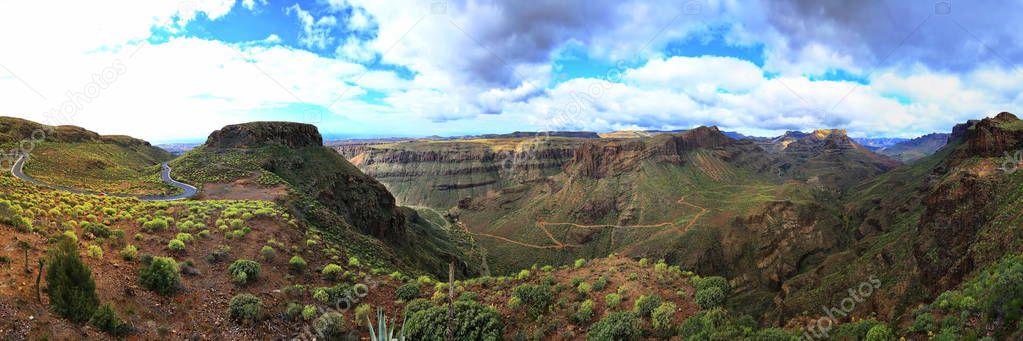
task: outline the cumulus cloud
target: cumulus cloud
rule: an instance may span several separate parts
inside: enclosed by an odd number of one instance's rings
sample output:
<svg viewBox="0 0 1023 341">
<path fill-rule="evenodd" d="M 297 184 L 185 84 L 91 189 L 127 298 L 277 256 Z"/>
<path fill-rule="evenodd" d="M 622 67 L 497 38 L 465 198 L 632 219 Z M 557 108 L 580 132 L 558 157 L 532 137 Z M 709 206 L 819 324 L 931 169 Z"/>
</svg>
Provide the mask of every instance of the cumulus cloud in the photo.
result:
<svg viewBox="0 0 1023 341">
<path fill-rule="evenodd" d="M 337 24 L 337 19 L 333 16 L 328 15 L 317 18 L 308 11 L 303 9 L 300 5 L 296 3 L 286 9 L 286 13 L 290 15 L 295 15 L 301 23 L 302 27 L 302 31 L 299 37 L 300 42 L 304 47 L 316 48 L 321 50 L 327 48 L 327 46 L 333 43 L 334 37 L 331 35 L 332 31 Z"/>
</svg>

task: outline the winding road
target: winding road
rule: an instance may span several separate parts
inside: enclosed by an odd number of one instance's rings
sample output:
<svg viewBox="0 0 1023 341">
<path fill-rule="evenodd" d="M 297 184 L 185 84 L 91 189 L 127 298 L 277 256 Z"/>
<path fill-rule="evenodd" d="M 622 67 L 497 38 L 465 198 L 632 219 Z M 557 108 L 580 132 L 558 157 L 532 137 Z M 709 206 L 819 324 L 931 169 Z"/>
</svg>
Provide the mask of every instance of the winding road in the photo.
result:
<svg viewBox="0 0 1023 341">
<path fill-rule="evenodd" d="M 181 189 L 183 193 L 171 196 L 140 196 L 125 194 L 108 194 L 100 192 L 77 189 L 45 183 L 25 174 L 23 170 L 27 158 L 23 154 L 15 163 L 11 170 L 12 175 L 20 179 L 42 187 L 79 194 L 96 195 L 107 195 L 116 197 L 133 198 L 144 201 L 171 201 L 187 199 L 197 194 L 198 190 L 196 187 L 174 180 L 170 175 L 172 168 L 165 162 L 161 165 L 162 169 L 161 176 L 164 183 L 175 187 Z"/>
</svg>

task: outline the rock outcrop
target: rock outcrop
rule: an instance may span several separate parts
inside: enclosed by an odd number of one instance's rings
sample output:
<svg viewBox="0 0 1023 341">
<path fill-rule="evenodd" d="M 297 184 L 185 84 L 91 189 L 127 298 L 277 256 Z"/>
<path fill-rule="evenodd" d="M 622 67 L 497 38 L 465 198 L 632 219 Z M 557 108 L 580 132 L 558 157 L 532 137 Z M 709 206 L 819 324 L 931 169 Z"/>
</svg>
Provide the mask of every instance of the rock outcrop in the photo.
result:
<svg viewBox="0 0 1023 341">
<path fill-rule="evenodd" d="M 226 126 L 219 130 L 215 131 L 208 137 L 206 145 L 215 148 L 253 148 L 272 144 L 276 144 L 291 148 L 298 148 L 318 146 L 323 146 L 323 140 L 316 127 L 308 124 L 285 122 L 253 122 L 249 123 Z"/>
</svg>

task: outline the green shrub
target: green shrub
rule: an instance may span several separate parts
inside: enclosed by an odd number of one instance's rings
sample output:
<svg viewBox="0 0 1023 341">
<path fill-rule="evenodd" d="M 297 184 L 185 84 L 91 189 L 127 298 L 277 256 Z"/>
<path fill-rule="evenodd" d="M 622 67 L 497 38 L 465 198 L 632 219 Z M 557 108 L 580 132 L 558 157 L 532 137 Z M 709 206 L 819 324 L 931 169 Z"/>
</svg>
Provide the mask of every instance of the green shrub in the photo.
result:
<svg viewBox="0 0 1023 341">
<path fill-rule="evenodd" d="M 896 339 L 891 329 L 883 324 L 878 324 L 869 330 L 866 336 L 865 341 L 893 341 Z"/>
<path fill-rule="evenodd" d="M 606 276 L 601 276 L 594 282 L 593 286 L 593 290 L 598 292 L 604 290 L 607 284 L 608 284 L 608 280 Z"/>
<path fill-rule="evenodd" d="M 725 300 L 725 295 L 719 287 L 710 287 L 705 289 L 697 291 L 695 295 L 695 301 L 702 309 L 708 309 L 721 306 Z"/>
<path fill-rule="evenodd" d="M 339 340 L 344 337 L 346 329 L 346 322 L 344 318 L 340 313 L 330 311 L 323 314 L 314 321 L 313 325 L 318 334 L 327 340 Z"/>
<path fill-rule="evenodd" d="M 576 288 L 577 292 L 582 295 L 586 295 L 592 291 L 592 286 L 585 282 L 581 282 Z"/>
<path fill-rule="evenodd" d="M 294 302 L 290 302 L 287 306 L 285 312 L 285 316 L 289 319 L 293 320 L 297 318 L 301 315 L 303 309 L 302 305 Z"/>
<path fill-rule="evenodd" d="M 47 283 L 46 291 L 49 298 L 49 305 L 58 315 L 62 316 L 75 323 L 81 323 L 91 318 L 100 302 L 95 290 L 95 283 L 91 275 L 91 271 L 81 260 L 78 254 L 77 244 L 69 238 L 62 238 L 57 244 L 48 251 L 48 255 L 46 279 Z"/>
<path fill-rule="evenodd" d="M 333 281 L 337 281 L 340 277 L 344 270 L 341 266 L 332 263 L 327 265 L 322 269 L 321 273 L 326 280 Z"/>
<path fill-rule="evenodd" d="M 262 319 L 263 313 L 263 305 L 260 299 L 250 294 L 245 293 L 234 296 L 229 303 L 229 316 L 233 319 L 244 322 L 251 323 L 257 322 Z"/>
<path fill-rule="evenodd" d="M 575 269 L 579 269 L 580 268 L 586 264 L 586 260 L 584 259 L 577 259 L 574 263 L 574 267 Z"/>
<path fill-rule="evenodd" d="M 172 251 L 183 251 L 185 250 L 185 246 L 184 242 L 178 239 L 171 239 L 168 243 L 167 248 Z"/>
<path fill-rule="evenodd" d="M 178 233 L 175 238 L 175 239 L 179 240 L 183 242 L 190 242 L 195 239 L 194 238 L 190 233 Z"/>
<path fill-rule="evenodd" d="M 622 296 L 616 293 L 611 293 L 607 295 L 606 294 L 605 299 L 606 303 L 609 308 L 613 308 L 618 307 L 620 303 L 622 300 Z"/>
<path fill-rule="evenodd" d="M 637 316 L 631 312 L 614 312 L 599 321 L 591 326 L 587 335 L 587 340 L 594 341 L 607 341 L 630 340 L 637 339 L 641 334 L 639 329 Z"/>
<path fill-rule="evenodd" d="M 915 332 L 933 332 L 938 330 L 937 323 L 933 315 L 925 312 L 917 315 L 910 329 Z"/>
<path fill-rule="evenodd" d="M 478 340 L 495 341 L 503 339 L 504 325 L 500 315 L 496 309 L 476 302 L 468 301 L 456 301 L 454 305 L 455 317 L 454 336 L 455 340 Z M 432 306 L 424 310 L 420 310 L 409 316 L 405 326 L 408 338 L 412 340 L 447 340 L 447 321 L 448 305 Z"/>
<path fill-rule="evenodd" d="M 163 219 L 157 218 L 158 219 L 151 220 L 143 223 L 142 229 L 147 232 L 161 231 L 167 229 L 168 225 L 167 221 Z"/>
<path fill-rule="evenodd" d="M 716 287 L 720 289 L 723 294 L 727 295 L 731 291 L 730 286 L 727 279 L 723 277 L 719 276 L 712 276 L 708 277 L 694 277 L 693 282 L 694 288 L 698 291 L 704 290 L 712 287 Z"/>
<path fill-rule="evenodd" d="M 674 315 L 677 309 L 676 305 L 670 302 L 665 302 L 660 305 L 652 312 L 651 317 L 652 326 L 659 336 L 666 338 L 672 335 L 674 325 L 674 320 L 673 322 Z"/>
<path fill-rule="evenodd" d="M 419 286 L 414 284 L 406 284 L 396 289 L 395 294 L 397 299 L 405 301 L 409 301 L 419 297 L 421 294 Z"/>
<path fill-rule="evenodd" d="M 364 303 L 359 305 L 355 307 L 354 311 L 355 321 L 363 321 L 367 319 L 369 315 L 371 308 L 369 305 Z"/>
<path fill-rule="evenodd" d="M 292 257 L 289 261 L 289 266 L 291 271 L 299 274 L 304 273 L 307 267 L 306 261 L 301 257 L 296 255 Z"/>
<path fill-rule="evenodd" d="M 407 302 L 405 306 L 405 316 L 411 316 L 417 312 L 426 310 L 434 306 L 430 301 L 425 299 L 419 298 Z"/>
<path fill-rule="evenodd" d="M 103 251 L 101 247 L 97 245 L 88 245 L 86 254 L 91 258 L 97 259 L 101 259 L 103 256 Z"/>
<path fill-rule="evenodd" d="M 276 256 L 276 252 L 274 248 L 270 246 L 263 246 L 260 251 L 260 255 L 263 260 L 267 262 L 272 261 L 275 257 Z"/>
<path fill-rule="evenodd" d="M 319 312 L 318 311 L 314 305 L 307 305 L 302 308 L 301 315 L 303 319 L 307 321 L 311 320 L 317 316 L 315 315 Z"/>
<path fill-rule="evenodd" d="M 136 246 L 132 245 L 127 245 L 121 250 L 120 254 L 123 259 L 127 261 L 132 261 L 136 259 L 138 250 Z"/>
<path fill-rule="evenodd" d="M 145 267 L 141 270 L 140 279 L 141 284 L 148 289 L 156 292 L 161 295 L 170 295 L 178 288 L 180 281 L 179 267 L 174 259 L 167 257 L 154 257 L 147 267 Z"/>
<path fill-rule="evenodd" d="M 89 323 L 112 336 L 122 336 L 128 333 L 129 329 L 129 326 L 125 324 L 112 308 L 110 304 L 104 304 L 98 308 L 90 319 Z"/>
<path fill-rule="evenodd" d="M 249 282 L 256 280 L 261 271 L 261 267 L 259 263 L 245 259 L 238 259 L 229 266 L 228 271 L 233 281 L 239 284 L 243 285 Z"/>
<path fill-rule="evenodd" d="M 643 295 L 638 298 L 635 302 L 633 307 L 633 311 L 637 316 L 643 317 L 650 316 L 655 309 L 660 306 L 662 302 L 662 298 L 655 294 L 649 295 Z"/>
<path fill-rule="evenodd" d="M 540 315 L 547 311 L 548 308 L 555 298 L 550 286 L 545 285 L 523 284 L 513 289 L 513 296 L 518 298 L 529 307 L 530 313 L 533 315 Z"/>
<path fill-rule="evenodd" d="M 572 319 L 574 323 L 579 324 L 585 323 L 590 321 L 593 317 L 594 313 L 594 302 L 588 299 L 582 302 L 576 312 L 572 315 Z"/>
</svg>

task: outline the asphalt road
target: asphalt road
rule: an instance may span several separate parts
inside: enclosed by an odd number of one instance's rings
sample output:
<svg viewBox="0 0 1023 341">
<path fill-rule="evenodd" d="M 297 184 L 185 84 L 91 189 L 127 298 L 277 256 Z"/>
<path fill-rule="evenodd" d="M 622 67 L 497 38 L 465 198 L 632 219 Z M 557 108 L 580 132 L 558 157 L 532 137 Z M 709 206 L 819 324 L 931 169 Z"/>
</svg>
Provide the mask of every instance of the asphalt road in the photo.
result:
<svg viewBox="0 0 1023 341">
<path fill-rule="evenodd" d="M 187 199 L 195 195 L 198 191 L 196 187 L 174 180 L 170 174 L 172 169 L 166 162 L 162 164 L 162 169 L 161 176 L 163 181 L 170 185 L 183 190 L 183 193 L 171 196 L 140 196 L 124 194 L 111 194 L 77 189 L 61 186 L 44 183 L 25 174 L 23 170 L 26 158 L 23 154 L 15 163 L 11 171 L 12 175 L 22 180 L 44 187 L 78 194 L 99 195 L 107 195 L 116 197 L 135 198 L 144 201 L 170 201 Z"/>
</svg>

